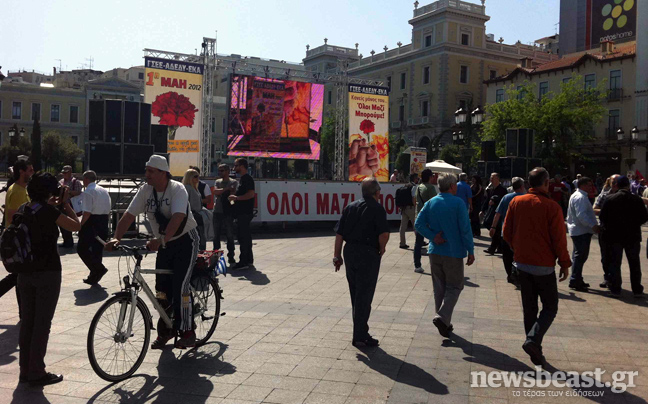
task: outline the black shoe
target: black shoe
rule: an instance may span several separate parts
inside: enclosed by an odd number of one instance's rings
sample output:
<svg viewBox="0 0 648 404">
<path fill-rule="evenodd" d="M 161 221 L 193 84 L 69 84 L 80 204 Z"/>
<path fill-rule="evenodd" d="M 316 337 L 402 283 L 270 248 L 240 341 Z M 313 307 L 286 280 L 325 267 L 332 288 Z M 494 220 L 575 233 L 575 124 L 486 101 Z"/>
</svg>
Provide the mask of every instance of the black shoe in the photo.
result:
<svg viewBox="0 0 648 404">
<path fill-rule="evenodd" d="M 229 258 L 228 260 L 228 264 L 230 267 L 235 265 L 236 264 L 236 260 L 233 258 Z"/>
<path fill-rule="evenodd" d="M 158 349 L 160 350 L 164 348 L 166 344 L 173 337 L 164 337 L 158 336 L 155 341 L 151 344 L 151 349 Z"/>
<path fill-rule="evenodd" d="M 494 252 L 493 251 L 489 249 L 484 249 L 486 250 L 482 250 L 487 254 L 489 255 L 493 255 L 496 253 Z"/>
<path fill-rule="evenodd" d="M 70 244 L 62 243 L 57 245 L 60 246 L 58 247 L 69 249 L 74 248 L 74 244 Z"/>
<path fill-rule="evenodd" d="M 47 373 L 46 375 L 38 379 L 29 381 L 29 385 L 34 386 L 44 386 L 53 384 L 61 382 L 63 379 L 63 375 L 59 375 L 51 373 Z"/>
<path fill-rule="evenodd" d="M 588 292 L 588 290 L 589 284 L 583 283 L 578 283 L 574 284 L 570 284 L 569 287 L 571 289 L 578 291 L 584 292 Z"/>
<path fill-rule="evenodd" d="M 621 292 L 619 291 L 613 291 L 611 290 L 608 292 L 608 296 L 612 298 L 621 298 Z"/>
<path fill-rule="evenodd" d="M 103 269 L 99 274 L 95 276 L 95 283 L 99 283 L 99 282 L 102 278 L 108 271 L 107 269 Z"/>
<path fill-rule="evenodd" d="M 375 347 L 379 345 L 379 341 L 372 337 L 370 336 L 363 340 L 352 340 L 352 345 L 357 348 L 360 346 L 371 347 Z"/>
<path fill-rule="evenodd" d="M 600 288 L 609 288 L 610 286 L 609 281 L 605 280 L 601 283 L 599 284 Z"/>
<path fill-rule="evenodd" d="M 544 357 L 542 353 L 541 347 L 533 341 L 528 340 L 522 345 L 523 349 L 529 356 L 533 364 L 537 366 L 542 366 L 544 363 Z"/>
<path fill-rule="evenodd" d="M 449 338 L 449 329 L 441 319 L 441 318 L 438 317 L 433 319 L 433 323 L 437 328 L 441 336 L 446 337 L 444 338 Z"/>
<path fill-rule="evenodd" d="M 403 249 L 407 249 L 410 247 L 407 245 L 400 245 L 399 248 Z"/>
<path fill-rule="evenodd" d="M 236 263 L 231 269 L 236 270 L 248 269 L 250 265 L 240 262 Z"/>
<path fill-rule="evenodd" d="M 92 286 L 97 285 L 98 282 L 97 281 L 92 275 L 89 275 L 88 278 L 84 279 L 83 278 L 83 282 L 87 284 Z"/>
<path fill-rule="evenodd" d="M 423 246 L 421 247 L 425 247 L 429 245 L 429 242 L 425 242 L 421 244 Z"/>
<path fill-rule="evenodd" d="M 647 295 L 644 294 L 644 292 L 640 292 L 638 293 L 634 293 L 634 297 L 637 298 L 643 298 Z"/>
</svg>

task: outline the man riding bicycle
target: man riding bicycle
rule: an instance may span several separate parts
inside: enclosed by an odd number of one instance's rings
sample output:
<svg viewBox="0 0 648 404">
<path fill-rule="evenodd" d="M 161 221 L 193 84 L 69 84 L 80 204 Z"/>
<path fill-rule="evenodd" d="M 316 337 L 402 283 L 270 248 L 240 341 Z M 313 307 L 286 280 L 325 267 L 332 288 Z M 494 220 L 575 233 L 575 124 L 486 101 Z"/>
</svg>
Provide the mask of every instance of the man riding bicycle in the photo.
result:
<svg viewBox="0 0 648 404">
<path fill-rule="evenodd" d="M 175 346 L 182 349 L 195 346 L 196 336 L 194 330 L 190 289 L 190 283 L 199 247 L 199 237 L 196 223 L 188 206 L 188 195 L 184 185 L 172 179 L 166 157 L 153 155 L 146 164 L 145 172 L 146 184 L 139 189 L 117 226 L 114 238 L 105 245 L 107 250 L 113 250 L 132 223 L 137 215 L 145 213 L 151 224 L 154 238 L 147 243 L 147 249 L 158 252 L 156 259 L 156 269 L 173 269 L 173 275 L 156 275 L 156 290 L 158 299 L 164 307 L 169 307 L 169 303 L 173 305 L 174 321 L 174 330 L 169 330 L 162 321 L 158 321 L 158 338 L 151 344 L 151 349 L 162 349 L 167 341 L 172 339 L 176 330 L 180 338 L 176 342 Z"/>
</svg>

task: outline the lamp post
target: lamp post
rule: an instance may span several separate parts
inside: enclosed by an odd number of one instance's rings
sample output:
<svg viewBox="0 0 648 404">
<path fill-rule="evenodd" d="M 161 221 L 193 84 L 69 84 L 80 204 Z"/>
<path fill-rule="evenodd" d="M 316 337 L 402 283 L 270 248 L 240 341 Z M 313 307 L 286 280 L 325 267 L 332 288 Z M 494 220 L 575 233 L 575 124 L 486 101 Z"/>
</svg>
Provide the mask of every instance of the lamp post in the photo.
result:
<svg viewBox="0 0 648 404">
<path fill-rule="evenodd" d="M 616 131 L 617 135 L 617 140 L 619 141 L 623 141 L 625 133 L 621 127 Z"/>
<path fill-rule="evenodd" d="M 435 157 L 435 159 L 438 159 L 442 150 L 443 147 L 441 143 L 436 144 L 432 143 L 430 147 L 431 152 L 434 153 Z"/>
<path fill-rule="evenodd" d="M 17 134 L 17 128 L 15 125 L 9 129 L 8 134 L 11 146 L 16 146 L 17 142 L 16 136 Z"/>
<path fill-rule="evenodd" d="M 635 126 L 631 131 L 631 137 L 632 141 L 638 141 L 639 139 L 639 131 L 637 126 Z"/>
<path fill-rule="evenodd" d="M 462 160 L 464 165 L 464 171 L 469 172 L 470 164 L 475 151 L 472 147 L 473 134 L 478 132 L 484 117 L 484 111 L 479 106 L 470 112 L 461 105 L 455 112 L 455 125 L 460 130 L 453 132 L 453 142 L 456 144 L 465 146 L 461 149 Z"/>
</svg>

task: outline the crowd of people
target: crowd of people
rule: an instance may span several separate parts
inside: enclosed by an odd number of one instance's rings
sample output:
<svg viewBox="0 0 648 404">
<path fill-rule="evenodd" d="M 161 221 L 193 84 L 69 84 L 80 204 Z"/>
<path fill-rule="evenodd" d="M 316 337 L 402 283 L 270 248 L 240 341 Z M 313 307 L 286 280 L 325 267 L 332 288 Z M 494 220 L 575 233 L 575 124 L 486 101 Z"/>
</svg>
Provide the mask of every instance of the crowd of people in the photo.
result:
<svg viewBox="0 0 648 404">
<path fill-rule="evenodd" d="M 78 232 L 77 253 L 89 270 L 89 275 L 82 281 L 90 285 L 97 285 L 108 270 L 103 264 L 103 253 L 116 247 L 138 215 L 144 214 L 151 227 L 153 238 L 147 242 L 148 249 L 156 252 L 156 269 L 173 269 L 173 275 L 156 275 L 156 297 L 174 318 L 174 328 L 169 330 L 161 320 L 157 325 L 158 335 L 152 345 L 152 349 L 162 349 L 170 339 L 178 336 L 174 346 L 188 349 L 196 344 L 189 288 L 193 269 L 199 250 L 204 250 L 208 241 L 213 241 L 214 249 L 220 249 L 221 234 L 227 237 L 227 252 L 231 269 L 245 269 L 253 265 L 252 240 L 250 230 L 255 198 L 254 181 L 247 171 L 249 165 L 245 159 L 236 159 L 234 166 L 239 181 L 230 179 L 230 166 L 219 166 L 219 179 L 212 190 L 200 178 L 200 170 L 193 166 L 188 169 L 180 182 L 173 180 L 165 156 L 152 155 L 145 167 L 146 184 L 140 187 L 115 229 L 114 238 L 105 243 L 109 236 L 109 219 L 113 204 L 108 190 L 97 184 L 97 174 L 91 170 L 83 172 L 81 181 L 72 175 L 72 166 L 63 166 L 59 180 L 50 173 L 36 173 L 27 156 L 21 156 L 13 167 L 13 176 L 9 179 L 5 204 L 4 227 L 11 227 L 15 215 L 33 215 L 33 221 L 21 222 L 29 226 L 30 243 L 39 247 L 33 249 L 34 263 L 27 269 L 10 273 L 0 281 L 0 297 L 16 286 L 20 320 L 20 382 L 28 382 L 32 385 L 45 385 L 60 382 L 64 376 L 46 372 L 44 360 L 49 335 L 61 288 L 61 263 L 59 249 L 68 250 L 74 247 L 73 232 Z M 234 227 L 238 228 L 239 262 L 235 262 Z M 59 230 L 64 242 L 57 245 Z"/>
<path fill-rule="evenodd" d="M 594 179 L 579 175 L 573 182 L 558 175 L 551 178 L 546 169 L 539 167 L 530 171 L 528 179 L 513 177 L 508 189 L 502 184 L 498 173 L 491 173 L 488 186 L 484 186 L 476 175 L 469 184 L 467 175 L 437 174 L 428 169 L 409 176 L 409 183 L 397 190 L 395 201 L 401 211 L 400 248 L 409 249 L 405 241 L 409 223 L 414 223 L 415 241 L 413 256 L 415 273 L 425 273 L 421 263 L 422 248 L 426 245 L 433 285 L 436 314 L 432 322 L 444 338 L 453 331 L 452 314 L 464 285 L 464 266 L 475 262 L 473 238 L 481 237 L 481 227 L 486 228 L 492 242 L 484 252 L 488 255 L 501 254 L 507 281 L 520 289 L 526 337 L 522 346 L 533 364 L 542 366 L 546 363 L 542 348 L 543 339 L 558 311 L 558 283 L 569 279 L 569 288 L 586 293 L 591 286 L 583 278 L 583 267 L 588 258 L 593 234 L 598 235 L 604 280 L 599 286 L 607 289 L 610 297 L 621 298 L 621 264 L 624 251 L 629 263 L 631 288 L 635 298 L 644 298 L 639 254 L 642 237 L 641 226 L 648 221 L 648 191 L 642 188 L 646 183 L 637 176 L 612 175 L 605 182 L 599 175 Z M 385 211 L 377 202 L 380 198 L 380 186 L 375 179 L 369 178 L 362 183 L 363 198 L 346 207 L 337 226 L 333 263 L 337 272 L 345 261 L 353 309 L 354 332 L 353 343 L 375 346 L 380 342 L 369 334 L 368 321 L 380 263 L 389 236 Z M 572 255 L 568 252 L 567 235 L 572 239 Z M 555 268 L 557 264 L 560 269 L 557 277 Z"/>
</svg>

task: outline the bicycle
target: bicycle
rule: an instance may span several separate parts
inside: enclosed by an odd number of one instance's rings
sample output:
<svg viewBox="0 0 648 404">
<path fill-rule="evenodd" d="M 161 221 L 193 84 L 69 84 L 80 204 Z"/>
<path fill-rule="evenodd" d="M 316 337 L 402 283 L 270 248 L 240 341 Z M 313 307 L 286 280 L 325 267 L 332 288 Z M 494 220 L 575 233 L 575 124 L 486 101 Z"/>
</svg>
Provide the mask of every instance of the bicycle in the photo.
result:
<svg viewBox="0 0 648 404">
<path fill-rule="evenodd" d="M 172 270 L 150 269 L 141 269 L 141 262 L 144 257 L 139 251 L 146 251 L 146 247 L 133 247 L 119 245 L 115 248 L 127 254 L 128 274 L 122 278 L 124 287 L 100 307 L 91 322 L 87 340 L 87 351 L 91 366 L 97 375 L 106 381 L 115 382 L 127 379 L 139 368 L 149 348 L 150 332 L 153 328 L 153 318 L 144 300 L 138 296 L 141 289 L 146 294 L 163 321 L 169 329 L 173 329 L 173 321 L 159 302 L 141 274 L 159 274 L 168 275 L 172 274 Z M 220 316 L 220 302 L 223 298 L 217 277 L 212 274 L 213 266 L 208 266 L 207 271 L 194 269 L 190 289 L 193 300 L 193 320 L 195 324 L 196 340 L 196 347 L 204 345 L 213 334 Z M 223 251 L 214 251 L 217 263 Z M 136 262 L 131 272 L 131 259 Z"/>
</svg>

